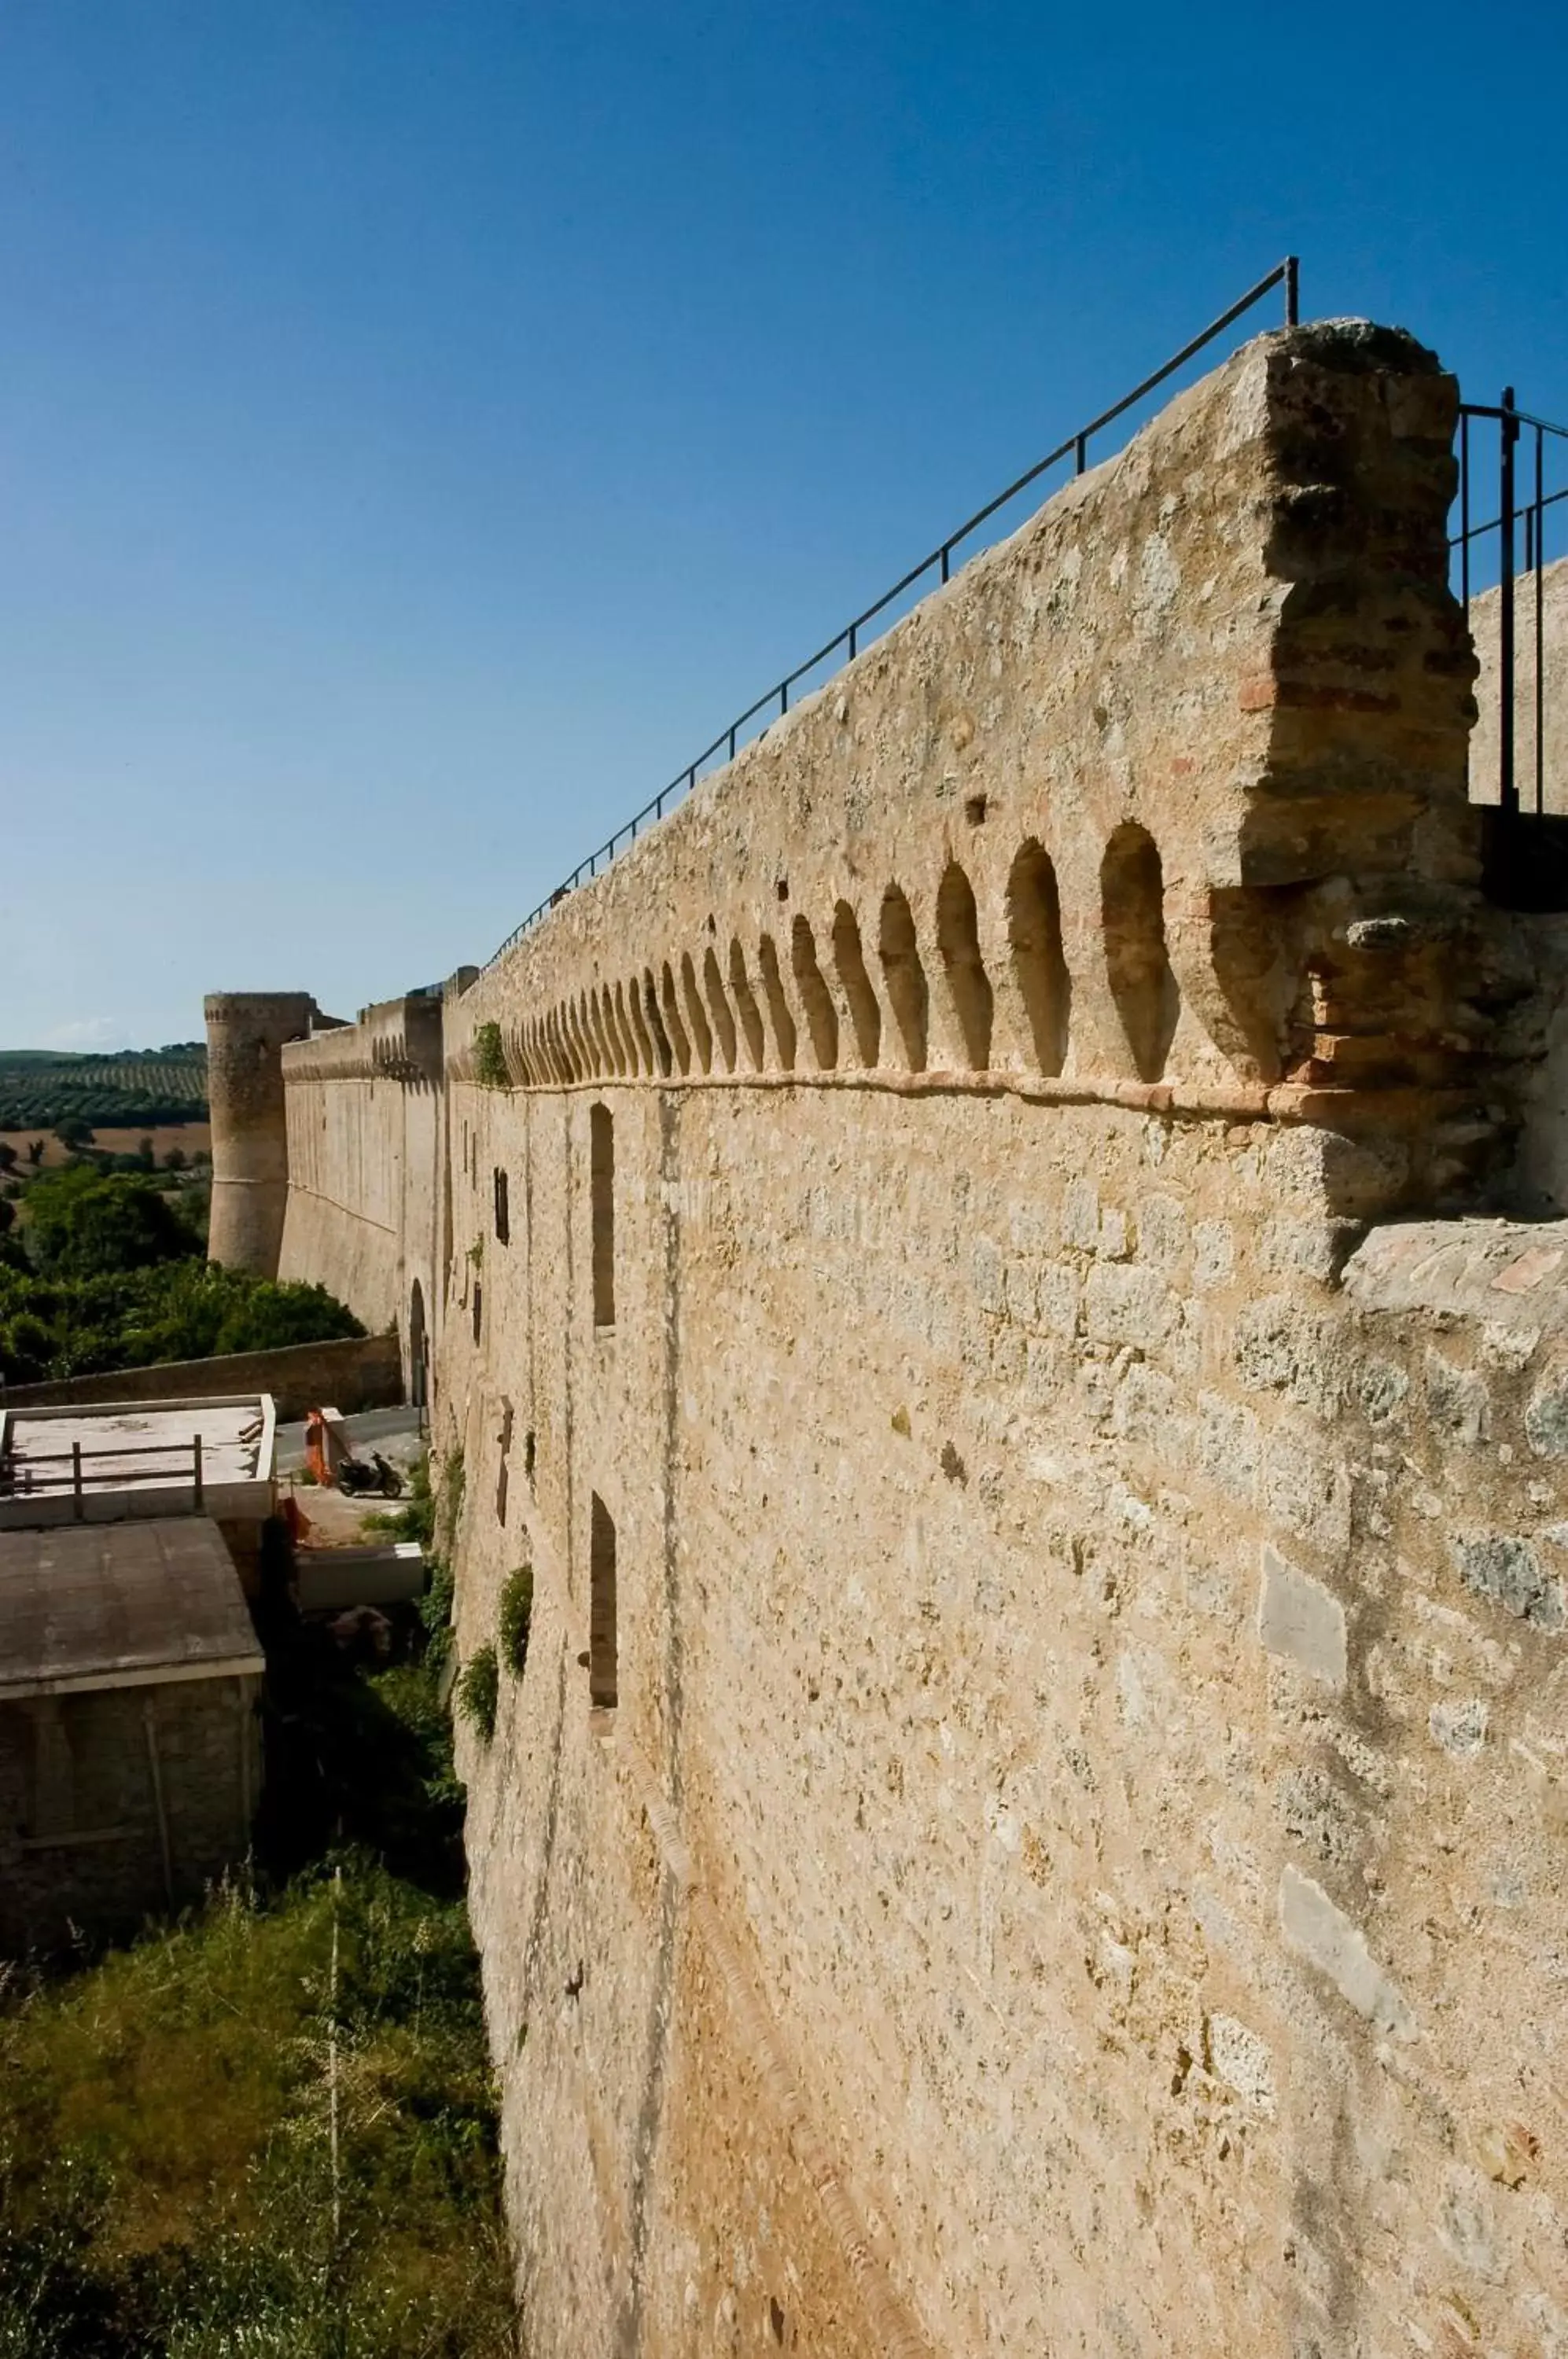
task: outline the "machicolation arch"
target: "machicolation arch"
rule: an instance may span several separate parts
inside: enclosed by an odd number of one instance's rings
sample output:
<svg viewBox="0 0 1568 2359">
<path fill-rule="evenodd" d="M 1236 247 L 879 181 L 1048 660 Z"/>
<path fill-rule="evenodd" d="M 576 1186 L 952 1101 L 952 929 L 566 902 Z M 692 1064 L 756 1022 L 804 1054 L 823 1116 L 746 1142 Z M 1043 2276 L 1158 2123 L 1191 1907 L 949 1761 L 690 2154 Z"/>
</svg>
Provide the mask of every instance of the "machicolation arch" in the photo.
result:
<svg viewBox="0 0 1568 2359">
<path fill-rule="evenodd" d="M 876 980 L 866 954 L 860 913 L 839 897 L 818 920 L 805 908 L 793 913 L 783 955 L 772 932 L 734 936 L 723 962 L 713 943 L 663 953 L 624 981 L 601 981 L 504 1028 L 507 1076 L 516 1087 L 577 1087 L 617 1080 L 708 1081 L 731 1075 L 968 1072 L 1061 1078 L 1068 1069 L 1074 995 L 1056 864 L 1037 834 L 1020 842 L 1004 876 L 987 871 L 979 893 L 964 864 L 948 859 L 928 900 L 914 901 L 899 883 L 887 884 L 875 902 Z M 1194 1006 L 1215 1046 L 1239 1077 L 1270 1083 L 1307 1052 L 1312 1027 L 1302 953 L 1292 947 L 1300 889 L 1236 887 L 1200 896 L 1206 920 L 1187 922 L 1189 959 L 1198 944 L 1213 982 Z M 1100 856 L 1094 925 L 1121 1056 L 1103 1076 L 1152 1084 L 1164 1079 L 1182 1002 L 1167 938 L 1163 860 L 1153 834 L 1130 820 L 1114 828 Z M 942 995 L 933 1014 L 929 976 L 936 972 Z M 929 935 L 923 940 L 916 907 L 929 909 Z"/>
</svg>

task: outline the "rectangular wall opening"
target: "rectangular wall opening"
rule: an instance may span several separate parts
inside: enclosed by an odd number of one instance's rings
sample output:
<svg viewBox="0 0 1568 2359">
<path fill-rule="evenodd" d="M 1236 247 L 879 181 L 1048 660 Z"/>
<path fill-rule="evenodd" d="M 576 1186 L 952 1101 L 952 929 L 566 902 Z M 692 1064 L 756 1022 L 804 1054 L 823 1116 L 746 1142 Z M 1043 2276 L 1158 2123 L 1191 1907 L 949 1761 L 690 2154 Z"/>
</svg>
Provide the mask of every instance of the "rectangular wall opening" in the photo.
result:
<svg viewBox="0 0 1568 2359">
<path fill-rule="evenodd" d="M 596 1493 L 591 1499 L 589 1683 L 591 1703 L 596 1707 L 615 1707 L 617 1700 L 616 1572 L 616 1538 L 615 1523 Z"/>
<path fill-rule="evenodd" d="M 615 1264 L 614 1140 L 613 1117 L 605 1105 L 595 1103 L 590 1113 L 592 1237 L 592 1260 L 594 1325 L 602 1329 L 615 1325 Z"/>
<path fill-rule="evenodd" d="M 508 1175 L 505 1169 L 496 1167 L 493 1173 L 495 1233 L 499 1243 L 506 1245 L 509 1243 L 509 1190 Z"/>
</svg>

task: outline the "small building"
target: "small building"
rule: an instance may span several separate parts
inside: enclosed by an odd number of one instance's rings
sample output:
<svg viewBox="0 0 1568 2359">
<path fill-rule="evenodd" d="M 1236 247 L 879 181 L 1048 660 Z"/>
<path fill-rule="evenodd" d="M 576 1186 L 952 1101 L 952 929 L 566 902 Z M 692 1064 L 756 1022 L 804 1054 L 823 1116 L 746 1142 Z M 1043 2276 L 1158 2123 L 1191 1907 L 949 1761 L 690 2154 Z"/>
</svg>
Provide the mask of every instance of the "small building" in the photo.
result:
<svg viewBox="0 0 1568 2359">
<path fill-rule="evenodd" d="M 208 1516 L 219 1525 L 247 1594 L 255 1596 L 262 1526 L 275 1511 L 276 1417 L 271 1395 L 255 1393 L 162 1401 L 0 1408 L 0 1530 L 191 1515 Z"/>
<path fill-rule="evenodd" d="M 132 1930 L 147 1912 L 190 1900 L 246 1850 L 262 1768 L 256 1702 L 264 1664 L 231 1553 L 211 1516 L 190 1515 L 0 1530 L 0 1954 L 57 1947 L 77 1930 L 96 1935 Z"/>
</svg>

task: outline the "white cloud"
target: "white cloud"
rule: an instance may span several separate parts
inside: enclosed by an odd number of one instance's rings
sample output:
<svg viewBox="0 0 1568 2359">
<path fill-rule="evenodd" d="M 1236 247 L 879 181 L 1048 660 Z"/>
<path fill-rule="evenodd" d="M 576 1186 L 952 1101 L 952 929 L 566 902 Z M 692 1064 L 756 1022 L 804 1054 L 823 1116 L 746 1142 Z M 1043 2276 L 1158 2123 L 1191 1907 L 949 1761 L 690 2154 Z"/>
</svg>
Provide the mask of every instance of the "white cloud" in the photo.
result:
<svg viewBox="0 0 1568 2359">
<path fill-rule="evenodd" d="M 119 1021 L 107 1016 L 93 1016 L 75 1020 L 58 1026 L 45 1035 L 40 1046 L 65 1050 L 93 1050 L 110 1051 L 136 1046 Z"/>
</svg>

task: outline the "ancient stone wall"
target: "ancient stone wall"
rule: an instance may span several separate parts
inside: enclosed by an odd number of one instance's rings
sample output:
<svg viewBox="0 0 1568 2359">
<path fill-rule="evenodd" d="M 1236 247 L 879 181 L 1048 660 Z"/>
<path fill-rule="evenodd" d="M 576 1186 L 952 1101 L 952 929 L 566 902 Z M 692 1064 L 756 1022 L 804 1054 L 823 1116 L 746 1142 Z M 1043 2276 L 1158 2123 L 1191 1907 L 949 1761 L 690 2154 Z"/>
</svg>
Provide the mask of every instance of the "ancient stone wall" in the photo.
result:
<svg viewBox="0 0 1568 2359">
<path fill-rule="evenodd" d="M 12 1410 L 49 1405 L 185 1399 L 263 1392 L 273 1396 L 278 1422 L 297 1421 L 311 1408 L 330 1404 L 347 1412 L 395 1404 L 403 1398 L 403 1367 L 397 1337 L 389 1333 L 210 1357 L 195 1361 L 151 1364 L 90 1375 L 0 1389 L 0 1403 Z"/>
<path fill-rule="evenodd" d="M 1561 821 L 1568 812 L 1568 559 L 1518 577 L 1515 586 L 1514 766 L 1520 803 L 1527 812 L 1537 806 Z M 1568 926 L 1561 918 L 1535 921 L 1529 929 L 1530 959 L 1536 988 L 1523 1014 L 1532 1030 L 1530 1078 L 1522 1100 L 1519 1142 L 1508 1193 L 1512 1205 L 1540 1216 L 1568 1213 Z M 1471 797 L 1485 806 L 1499 800 L 1501 691 L 1498 664 L 1498 592 L 1494 590 L 1473 600 L 1469 614 L 1480 669 L 1475 688 L 1477 716 L 1470 745 L 1469 777 Z M 1563 880 L 1568 863 L 1560 846 L 1547 849 Z"/>
<path fill-rule="evenodd" d="M 357 1022 L 289 1045 L 282 1056 L 289 1181 L 279 1275 L 321 1281 L 373 1330 L 397 1326 L 408 1377 L 413 1288 L 419 1288 L 420 1314 L 434 1332 L 434 1279 L 439 1265 L 436 1227 L 443 1141 L 442 1001 L 434 995 L 419 994 L 366 1009 Z"/>
<path fill-rule="evenodd" d="M 438 1449 L 461 1464 L 458 1651 L 495 1642 L 506 1576 L 533 1571 L 527 1666 L 504 1670 L 495 1740 L 463 1730 L 474 1921 L 482 1946 L 528 2347 L 536 2359 L 710 2359 L 713 2353 L 1181 2354 L 1568 2352 L 1553 2058 L 1564 2033 L 1553 1853 L 1560 1802 L 1568 1235 L 1481 1218 L 1516 1154 L 1530 958 L 1483 898 L 1465 772 L 1474 657 L 1445 582 L 1454 386 L 1409 339 L 1350 323 L 1260 339 L 961 575 L 448 1005 L 432 1199 Z M 292 1269 L 315 1277 L 378 1223 L 396 1134 L 323 1041 L 289 1051 Z"/>
<path fill-rule="evenodd" d="M 209 995 L 205 1003 L 212 1174 L 208 1256 L 214 1261 L 271 1277 L 277 1275 L 289 1181 L 289 1170 L 280 1060 L 281 1045 L 308 1032 L 315 1004 L 306 993 L 225 994 Z"/>
</svg>

